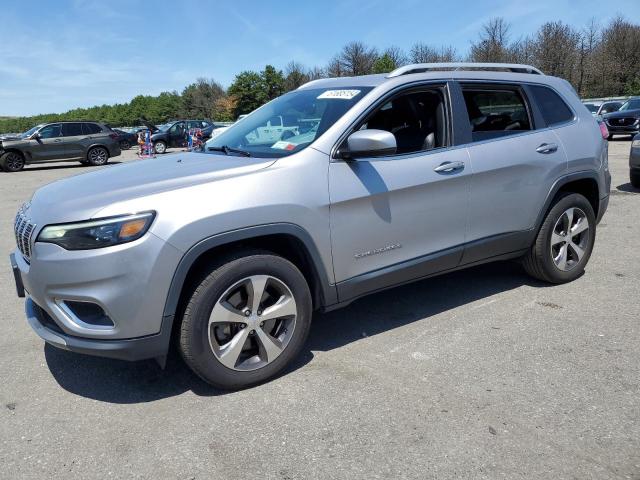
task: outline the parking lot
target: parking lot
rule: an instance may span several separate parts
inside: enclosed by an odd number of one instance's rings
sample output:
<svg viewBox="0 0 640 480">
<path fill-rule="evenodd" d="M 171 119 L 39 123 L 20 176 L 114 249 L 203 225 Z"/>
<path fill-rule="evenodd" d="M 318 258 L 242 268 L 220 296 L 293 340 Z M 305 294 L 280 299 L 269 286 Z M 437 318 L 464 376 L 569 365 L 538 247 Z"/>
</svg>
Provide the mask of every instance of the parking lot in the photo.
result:
<svg viewBox="0 0 640 480">
<path fill-rule="evenodd" d="M 0 251 L 5 254 L 0 274 L 3 296 L 0 318 L 0 478 L 280 479 L 369 478 L 640 479 L 640 221 L 640 193 L 630 186 L 628 175 L 629 140 L 610 141 L 610 164 L 613 178 L 609 210 L 599 226 L 595 248 L 585 275 L 573 283 L 553 287 L 529 279 L 515 262 L 487 265 L 430 279 L 361 299 L 345 309 L 315 316 L 309 342 L 298 362 L 281 377 L 262 386 L 234 393 L 218 392 L 197 379 L 174 354 L 164 372 L 152 361 L 131 363 L 72 354 L 44 345 L 25 322 L 22 299 L 17 299 L 7 255 L 14 247 L 12 220 L 19 205 L 44 183 L 86 171 L 87 167 L 65 163 L 31 166 L 16 174 L 0 174 Z M 132 161 L 136 156 L 132 149 L 114 161 Z"/>
</svg>

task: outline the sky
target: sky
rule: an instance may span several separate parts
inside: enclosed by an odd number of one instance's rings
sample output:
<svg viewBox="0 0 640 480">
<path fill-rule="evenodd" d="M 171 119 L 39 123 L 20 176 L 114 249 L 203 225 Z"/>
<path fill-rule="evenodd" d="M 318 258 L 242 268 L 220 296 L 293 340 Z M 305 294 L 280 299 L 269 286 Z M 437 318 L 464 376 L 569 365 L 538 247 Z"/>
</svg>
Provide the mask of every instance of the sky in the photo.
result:
<svg viewBox="0 0 640 480">
<path fill-rule="evenodd" d="M 262 70 L 267 63 L 283 69 L 291 59 L 308 66 L 324 66 L 348 42 L 358 40 L 380 49 L 393 45 L 407 50 L 417 41 L 433 45 L 451 44 L 464 56 L 471 41 L 476 39 L 482 24 L 492 17 L 502 16 L 511 24 L 512 39 L 531 34 L 544 22 L 561 20 L 581 29 L 592 18 L 603 24 L 619 13 L 631 21 L 640 22 L 640 0 L 450 0 L 350 0 L 292 1 L 124 0 L 30 0 L 0 0 L 0 116 L 28 115 L 66 111 L 72 108 L 125 102 L 139 94 L 156 95 L 163 91 L 179 91 L 199 77 L 213 78 L 227 88 L 237 73 L 244 70 Z"/>
</svg>

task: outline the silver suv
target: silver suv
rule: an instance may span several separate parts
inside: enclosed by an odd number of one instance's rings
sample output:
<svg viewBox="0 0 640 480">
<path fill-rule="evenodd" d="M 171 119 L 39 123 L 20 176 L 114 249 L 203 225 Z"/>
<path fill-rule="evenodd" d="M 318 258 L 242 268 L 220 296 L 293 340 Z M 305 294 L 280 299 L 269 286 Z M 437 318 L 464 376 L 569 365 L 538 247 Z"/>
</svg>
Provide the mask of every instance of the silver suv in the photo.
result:
<svg viewBox="0 0 640 480">
<path fill-rule="evenodd" d="M 566 81 L 545 75 L 531 66 L 506 64 L 420 64 L 401 67 L 390 74 L 315 80 L 264 105 L 209 142 L 205 153 L 179 153 L 152 160 L 120 165 L 55 182 L 38 190 L 19 212 L 14 223 L 18 248 L 11 256 L 19 295 L 26 295 L 26 315 L 33 330 L 49 344 L 72 351 L 132 360 L 155 358 L 163 365 L 173 337 L 188 365 L 207 382 L 229 390 L 257 384 L 281 372 L 304 346 L 314 310 L 336 309 L 364 295 L 415 280 L 494 260 L 521 259 L 528 274 L 549 283 L 569 282 L 582 274 L 594 247 L 596 226 L 607 208 L 610 183 L 606 135 Z M 263 133 L 275 116 L 297 126 L 295 135 L 264 141 Z"/>
</svg>

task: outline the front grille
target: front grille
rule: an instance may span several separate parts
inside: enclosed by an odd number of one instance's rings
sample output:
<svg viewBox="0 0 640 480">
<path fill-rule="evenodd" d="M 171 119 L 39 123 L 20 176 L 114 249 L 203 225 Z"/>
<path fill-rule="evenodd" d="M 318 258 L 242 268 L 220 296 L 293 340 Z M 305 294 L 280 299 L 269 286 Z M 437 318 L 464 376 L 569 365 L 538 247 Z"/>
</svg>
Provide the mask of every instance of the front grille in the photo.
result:
<svg viewBox="0 0 640 480">
<path fill-rule="evenodd" d="M 614 126 L 618 126 L 622 127 L 627 126 L 631 126 L 635 123 L 637 119 L 634 117 L 624 117 L 622 118 L 612 118 L 608 119 L 608 121 L 609 125 Z"/>
<path fill-rule="evenodd" d="M 14 224 L 14 230 L 17 246 L 20 251 L 26 259 L 30 259 L 31 255 L 31 238 L 35 229 L 35 225 L 30 222 L 22 210 L 21 209 L 16 216 Z"/>
</svg>

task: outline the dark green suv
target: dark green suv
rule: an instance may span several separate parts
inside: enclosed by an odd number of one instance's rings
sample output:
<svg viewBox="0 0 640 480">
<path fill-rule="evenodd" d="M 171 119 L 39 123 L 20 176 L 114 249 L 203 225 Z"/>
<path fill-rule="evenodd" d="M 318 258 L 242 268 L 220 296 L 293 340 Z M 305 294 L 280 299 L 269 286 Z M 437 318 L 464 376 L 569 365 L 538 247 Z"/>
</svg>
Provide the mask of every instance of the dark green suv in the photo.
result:
<svg viewBox="0 0 640 480">
<path fill-rule="evenodd" d="M 15 137 L 0 141 L 0 166 L 4 171 L 13 172 L 21 170 L 27 164 L 56 161 L 78 161 L 84 164 L 95 166 L 105 165 L 110 157 L 118 156 L 121 152 L 117 134 L 108 126 L 102 123 L 82 121 L 84 122 L 57 122 L 38 125 Z"/>
</svg>

